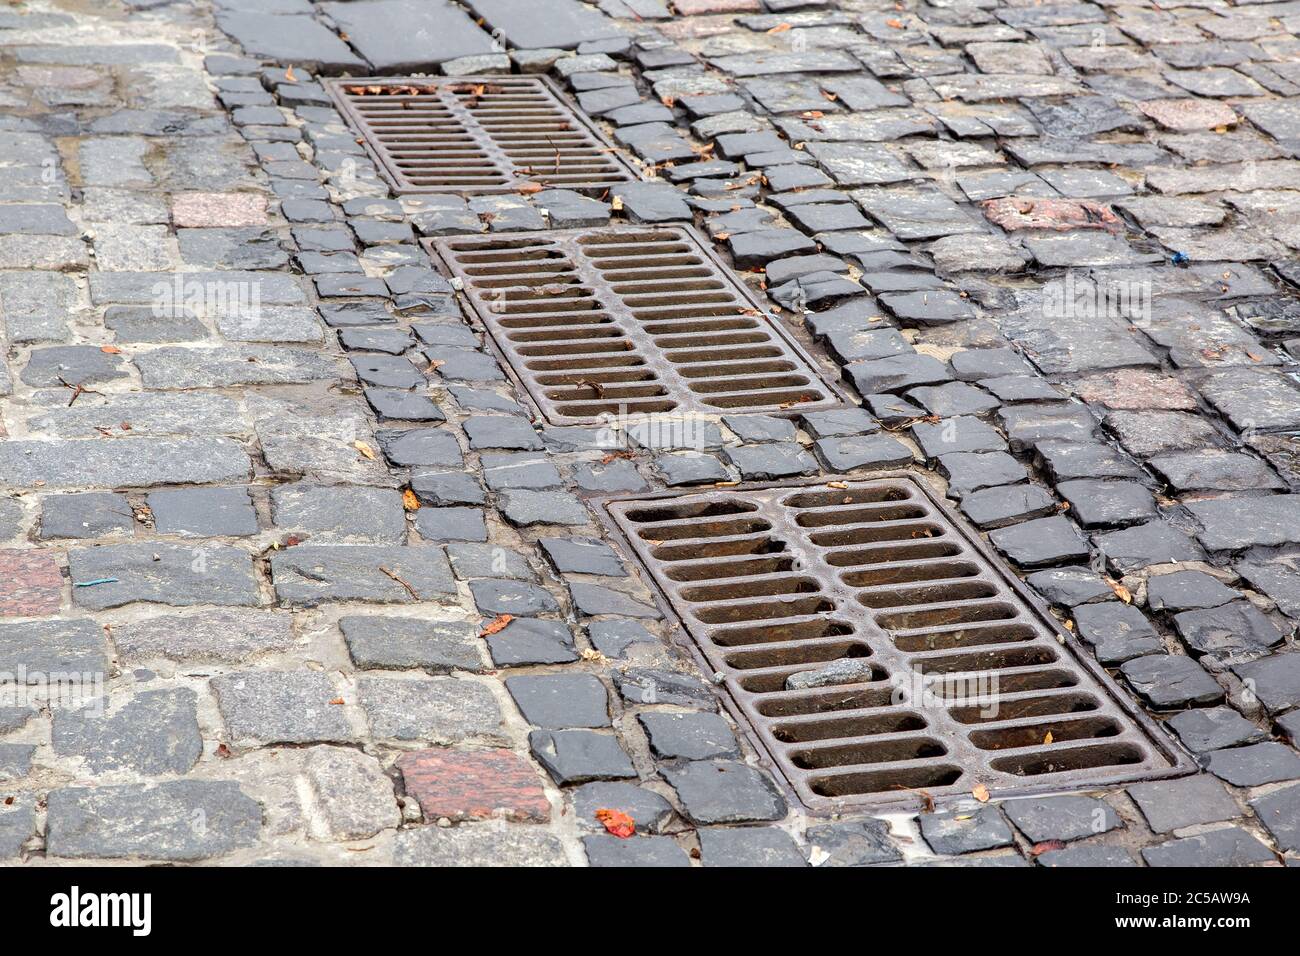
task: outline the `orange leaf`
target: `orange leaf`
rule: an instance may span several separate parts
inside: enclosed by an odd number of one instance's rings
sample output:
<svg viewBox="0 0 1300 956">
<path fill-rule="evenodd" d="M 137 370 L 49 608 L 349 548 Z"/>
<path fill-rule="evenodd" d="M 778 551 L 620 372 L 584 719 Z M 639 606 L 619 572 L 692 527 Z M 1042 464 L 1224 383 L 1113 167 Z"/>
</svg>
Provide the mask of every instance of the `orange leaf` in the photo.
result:
<svg viewBox="0 0 1300 956">
<path fill-rule="evenodd" d="M 519 184 L 514 191 L 521 194 L 531 194 L 540 192 L 544 188 L 541 184 L 533 182 Z"/>
<path fill-rule="evenodd" d="M 112 345 L 101 346 L 101 352 L 109 354 L 121 354 L 121 349 Z"/>
<path fill-rule="evenodd" d="M 625 839 L 632 837 L 635 832 L 635 823 L 631 816 L 622 811 L 613 809 L 597 809 L 594 815 L 597 821 L 603 825 L 608 833 L 620 838 Z"/>
<path fill-rule="evenodd" d="M 792 23 L 784 22 L 773 27 L 766 31 L 769 34 L 777 34 L 792 30 Z"/>
<path fill-rule="evenodd" d="M 990 797 L 988 789 L 983 783 L 976 785 L 972 791 L 972 796 L 979 802 L 984 803 L 988 801 Z"/>
<path fill-rule="evenodd" d="M 1029 852 L 1032 857 L 1036 857 L 1045 852 L 1064 849 L 1065 843 L 1059 840 L 1052 840 L 1038 843 L 1032 846 Z"/>
<path fill-rule="evenodd" d="M 512 614 L 504 613 L 499 615 L 485 626 L 480 635 L 482 637 L 490 636 L 497 633 L 502 630 L 514 619 Z"/>
<path fill-rule="evenodd" d="M 417 497 L 413 491 L 408 488 L 403 491 L 403 505 L 406 511 L 415 511 L 419 510 L 421 506 Z"/>
</svg>

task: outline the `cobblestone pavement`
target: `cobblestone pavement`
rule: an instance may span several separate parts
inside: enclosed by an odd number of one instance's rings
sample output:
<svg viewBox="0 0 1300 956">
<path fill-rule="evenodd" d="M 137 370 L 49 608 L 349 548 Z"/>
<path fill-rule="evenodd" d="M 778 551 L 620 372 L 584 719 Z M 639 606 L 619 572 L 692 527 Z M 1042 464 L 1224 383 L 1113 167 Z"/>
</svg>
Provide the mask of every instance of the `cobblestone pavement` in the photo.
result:
<svg viewBox="0 0 1300 956">
<path fill-rule="evenodd" d="M 403 0 L 44 1 L 0 10 L 0 397 L 0 667 L 23 685 L 0 704 L 0 860 L 33 864 L 91 860 L 282 864 L 1245 865 L 1300 861 L 1300 665 L 1293 632 L 1300 613 L 1300 299 L 1300 3 L 797 0 L 464 0 L 464 5 Z M 914 806 L 905 812 L 816 817 L 802 811 L 732 719 L 630 556 L 604 534 L 591 495 L 796 476 L 864 475 L 903 461 L 948 495 L 1107 669 L 1194 757 L 1202 773 L 1069 795 Z M 701 453 L 652 447 L 610 454 L 593 428 L 547 426 L 530 411 L 416 236 L 694 220 L 865 412 L 720 418 Z M 646 179 L 591 198 L 560 190 L 396 199 L 316 78 L 324 74 L 480 73 L 549 73 L 645 168 Z M 39 698 L 48 674 L 84 674 L 82 709 Z M 607 834 L 600 809 L 630 814 L 637 836 Z"/>
</svg>

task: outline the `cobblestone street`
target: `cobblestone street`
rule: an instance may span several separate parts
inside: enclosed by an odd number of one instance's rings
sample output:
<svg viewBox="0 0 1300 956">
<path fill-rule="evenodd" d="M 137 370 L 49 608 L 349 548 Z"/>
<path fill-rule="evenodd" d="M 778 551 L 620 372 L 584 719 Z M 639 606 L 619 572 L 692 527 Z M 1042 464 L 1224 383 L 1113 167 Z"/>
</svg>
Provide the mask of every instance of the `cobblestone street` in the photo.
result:
<svg viewBox="0 0 1300 956">
<path fill-rule="evenodd" d="M 0 9 L 0 864 L 432 866 L 1295 866 L 1300 847 L 1300 1 L 743 0 L 24 0 Z M 992 698 L 898 693 L 921 677 L 992 683 Z"/>
</svg>

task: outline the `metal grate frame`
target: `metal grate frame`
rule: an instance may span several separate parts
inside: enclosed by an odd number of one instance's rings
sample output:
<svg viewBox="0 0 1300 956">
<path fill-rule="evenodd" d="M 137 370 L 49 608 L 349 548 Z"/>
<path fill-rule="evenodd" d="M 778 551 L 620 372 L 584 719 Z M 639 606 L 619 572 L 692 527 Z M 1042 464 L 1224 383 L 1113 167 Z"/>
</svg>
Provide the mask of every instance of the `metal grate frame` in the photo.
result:
<svg viewBox="0 0 1300 956">
<path fill-rule="evenodd" d="M 692 227 L 605 228 L 424 239 L 425 246 L 461 282 L 463 294 L 525 391 L 548 422 L 558 425 L 599 423 L 604 415 L 764 413 L 801 412 L 844 405 L 841 395 L 820 375 L 811 359 L 718 259 Z"/>
<path fill-rule="evenodd" d="M 454 77 L 380 77 L 326 80 L 328 93 L 398 194 L 453 193 L 462 195 L 508 193 L 530 184 L 586 191 L 600 190 L 642 178 L 592 123 L 564 100 L 558 89 L 546 77 L 488 76 Z"/>
<path fill-rule="evenodd" d="M 1194 765 L 1052 618 L 963 521 L 910 473 L 892 473 L 868 480 L 782 482 L 713 490 L 604 498 L 606 522 L 637 556 L 708 670 L 721 675 L 733 710 L 803 804 L 815 814 L 901 803 L 915 806 L 919 790 L 938 800 L 968 796 L 981 784 L 996 798 L 1091 787 L 1189 773 Z M 985 699 L 918 707 L 914 698 L 894 696 L 898 677 L 906 687 L 917 672 L 954 678 L 997 675 L 996 714 Z M 788 690 L 787 678 L 840 659 L 870 664 L 870 676 L 856 683 Z"/>
</svg>

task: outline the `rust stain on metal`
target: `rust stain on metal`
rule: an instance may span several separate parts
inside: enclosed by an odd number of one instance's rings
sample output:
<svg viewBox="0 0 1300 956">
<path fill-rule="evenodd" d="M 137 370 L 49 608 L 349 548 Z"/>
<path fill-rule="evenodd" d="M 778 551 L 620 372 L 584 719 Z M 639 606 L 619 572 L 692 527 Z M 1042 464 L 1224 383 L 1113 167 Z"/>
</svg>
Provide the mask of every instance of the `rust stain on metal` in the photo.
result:
<svg viewBox="0 0 1300 956">
<path fill-rule="evenodd" d="M 618 155 L 597 128 L 564 100 L 555 86 L 544 77 L 469 76 L 440 78 L 398 77 L 327 80 L 328 91 L 398 194 L 439 193 L 484 194 L 532 191 L 545 187 L 592 190 L 641 179 L 635 170 Z"/>
<path fill-rule="evenodd" d="M 813 362 L 716 258 L 696 231 L 686 227 L 632 227 L 424 239 L 425 244 L 461 282 L 463 294 L 539 410 L 552 424 L 591 424 L 608 415 L 685 414 L 801 411 L 840 406 L 843 401 L 815 369 Z"/>
<path fill-rule="evenodd" d="M 813 812 L 911 800 L 919 789 L 938 799 L 968 795 L 981 786 L 998 798 L 1024 793 L 1087 787 L 1186 771 L 1187 760 L 1111 683 L 1104 671 L 1088 660 L 966 526 L 913 477 L 899 474 L 879 479 L 803 485 L 781 484 L 608 500 L 607 511 L 738 708 L 799 799 Z"/>
</svg>

